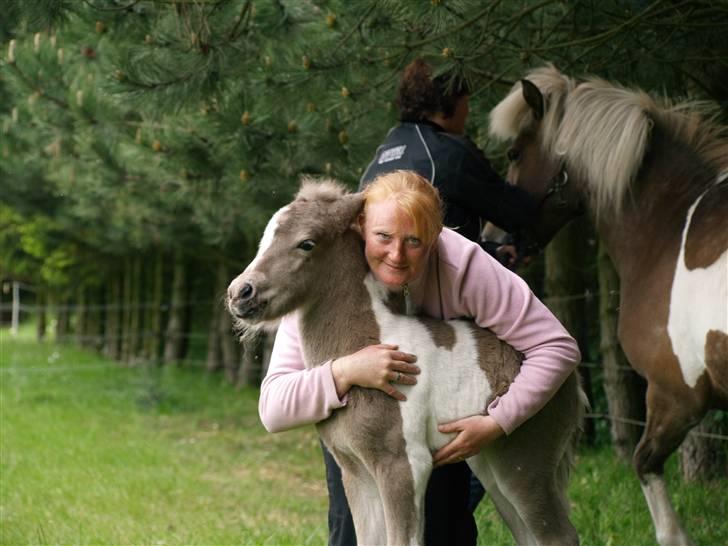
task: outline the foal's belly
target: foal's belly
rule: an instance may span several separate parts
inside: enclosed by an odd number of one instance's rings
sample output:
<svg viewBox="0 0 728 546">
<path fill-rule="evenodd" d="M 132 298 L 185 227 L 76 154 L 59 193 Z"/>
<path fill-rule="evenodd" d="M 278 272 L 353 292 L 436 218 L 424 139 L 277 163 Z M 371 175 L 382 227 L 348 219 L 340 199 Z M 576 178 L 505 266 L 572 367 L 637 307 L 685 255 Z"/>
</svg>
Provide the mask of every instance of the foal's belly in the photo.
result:
<svg viewBox="0 0 728 546">
<path fill-rule="evenodd" d="M 448 322 L 454 331 L 453 343 L 447 347 L 439 346 L 426 328 L 413 319 L 403 321 L 398 317 L 397 323 L 406 327 L 406 331 L 388 324 L 389 328 L 382 328 L 382 342 L 398 344 L 401 350 L 415 354 L 418 358 L 417 364 L 421 370 L 417 378 L 417 384 L 399 388 L 407 397 L 406 401 L 400 403 L 404 435 L 408 446 L 426 445 L 432 452 L 450 441 L 454 435 L 440 433 L 436 428 L 440 424 L 473 415 L 485 413 L 486 401 L 491 397 L 491 388 L 484 372 L 478 364 L 479 360 L 478 347 L 464 322 L 456 321 Z"/>
</svg>

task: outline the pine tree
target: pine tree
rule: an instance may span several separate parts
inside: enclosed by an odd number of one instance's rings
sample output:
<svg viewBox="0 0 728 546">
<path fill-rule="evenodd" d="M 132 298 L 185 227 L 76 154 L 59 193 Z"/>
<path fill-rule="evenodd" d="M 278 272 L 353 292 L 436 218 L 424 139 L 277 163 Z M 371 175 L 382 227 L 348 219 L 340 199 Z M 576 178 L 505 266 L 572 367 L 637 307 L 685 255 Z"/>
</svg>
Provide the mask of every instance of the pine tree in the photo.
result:
<svg viewBox="0 0 728 546">
<path fill-rule="evenodd" d="M 415 56 L 424 56 L 438 72 L 466 76 L 473 90 L 468 132 L 502 170 L 501 152 L 487 138 L 488 111 L 527 69 L 549 62 L 575 76 L 591 74 L 675 96 L 690 96 L 728 104 L 726 9 L 724 3 L 701 0 L 685 3 L 610 0 L 603 2 L 510 2 L 467 0 L 396 1 L 290 0 L 4 0 L 0 32 L 0 196 L 0 256 L 3 273 L 49 289 L 50 299 L 88 287 L 87 294 L 105 294 L 104 305 L 105 352 L 118 358 L 123 314 L 117 312 L 124 285 L 124 263 L 142 263 L 127 291 L 152 304 L 148 314 L 126 321 L 147 343 L 135 343 L 135 350 L 156 361 L 166 346 L 173 361 L 184 351 L 162 335 L 187 336 L 190 321 L 170 314 L 174 261 L 185 264 L 188 288 L 178 290 L 205 303 L 196 320 L 201 331 L 211 331 L 211 344 L 219 344 L 220 331 L 203 323 L 221 308 L 211 300 L 221 296 L 216 276 L 220 263 L 234 274 L 250 260 L 268 217 L 295 194 L 301 175 L 331 176 L 353 187 L 397 115 L 393 100 L 402 68 Z"/>
</svg>

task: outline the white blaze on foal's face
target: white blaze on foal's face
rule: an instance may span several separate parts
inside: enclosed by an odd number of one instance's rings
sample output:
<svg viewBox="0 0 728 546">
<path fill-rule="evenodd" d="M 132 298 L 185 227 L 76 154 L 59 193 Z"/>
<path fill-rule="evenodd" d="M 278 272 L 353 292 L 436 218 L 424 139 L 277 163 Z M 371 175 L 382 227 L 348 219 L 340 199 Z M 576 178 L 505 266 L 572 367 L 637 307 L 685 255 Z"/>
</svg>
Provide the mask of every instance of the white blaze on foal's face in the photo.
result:
<svg viewBox="0 0 728 546">
<path fill-rule="evenodd" d="M 381 202 L 368 204 L 364 214 L 360 218 L 360 224 L 365 243 L 365 255 L 371 271 L 379 281 L 392 288 L 397 288 L 414 280 L 422 271 L 428 258 L 429 248 L 416 233 L 414 221 L 394 200 L 390 199 Z"/>
<path fill-rule="evenodd" d="M 254 270 L 257 265 L 260 261 L 262 257 L 271 245 L 275 237 L 276 231 L 277 231 L 281 216 L 289 209 L 289 206 L 285 206 L 277 211 L 270 219 L 266 227 L 262 238 L 259 244 L 259 248 L 254 260 L 250 263 L 246 269 L 246 271 Z"/>
</svg>

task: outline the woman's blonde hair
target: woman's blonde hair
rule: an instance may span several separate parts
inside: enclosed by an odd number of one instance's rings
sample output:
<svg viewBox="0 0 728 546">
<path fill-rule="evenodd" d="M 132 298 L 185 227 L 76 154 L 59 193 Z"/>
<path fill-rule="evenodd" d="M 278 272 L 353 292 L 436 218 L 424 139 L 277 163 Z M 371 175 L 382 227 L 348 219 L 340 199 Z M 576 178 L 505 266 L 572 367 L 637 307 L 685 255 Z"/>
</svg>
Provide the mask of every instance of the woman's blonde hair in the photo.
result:
<svg viewBox="0 0 728 546">
<path fill-rule="evenodd" d="M 415 234 L 428 246 L 434 243 L 443 228 L 443 220 L 442 203 L 437 189 L 424 178 L 414 171 L 398 170 L 379 176 L 365 188 L 363 193 L 365 201 L 364 214 L 368 205 L 393 199 L 398 205 L 413 221 L 415 228 Z"/>
</svg>

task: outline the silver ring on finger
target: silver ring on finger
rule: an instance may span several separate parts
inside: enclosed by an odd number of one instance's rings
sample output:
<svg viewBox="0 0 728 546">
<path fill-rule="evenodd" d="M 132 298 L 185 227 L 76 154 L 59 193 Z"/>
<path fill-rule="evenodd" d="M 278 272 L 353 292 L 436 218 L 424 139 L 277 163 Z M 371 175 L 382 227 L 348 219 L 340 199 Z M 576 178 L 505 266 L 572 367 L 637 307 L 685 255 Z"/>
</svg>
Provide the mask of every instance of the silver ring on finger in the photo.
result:
<svg viewBox="0 0 728 546">
<path fill-rule="evenodd" d="M 402 374 L 401 372 L 397 372 L 397 375 L 395 379 L 395 382 L 399 382 L 402 376 Z"/>
</svg>

